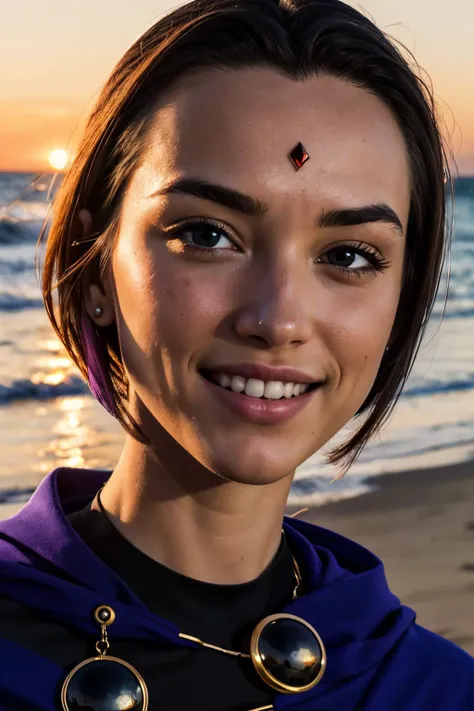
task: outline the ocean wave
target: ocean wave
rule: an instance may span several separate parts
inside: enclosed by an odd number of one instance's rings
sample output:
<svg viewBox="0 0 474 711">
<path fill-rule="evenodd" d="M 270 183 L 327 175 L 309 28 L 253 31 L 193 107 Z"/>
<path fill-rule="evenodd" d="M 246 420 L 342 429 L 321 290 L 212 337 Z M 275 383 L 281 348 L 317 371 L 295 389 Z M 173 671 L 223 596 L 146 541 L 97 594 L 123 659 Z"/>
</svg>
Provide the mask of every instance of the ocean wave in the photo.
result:
<svg viewBox="0 0 474 711">
<path fill-rule="evenodd" d="M 10 312 L 36 308 L 44 308 L 44 301 L 40 298 L 34 298 L 16 294 L 6 293 L 0 293 L 0 311 Z"/>
<path fill-rule="evenodd" d="M 448 380 L 442 381 L 438 380 L 428 381 L 419 384 L 413 385 L 402 391 L 401 397 L 406 398 L 411 398 L 423 396 L 429 396 L 451 392 L 458 392 L 474 390 L 474 374 L 468 374 L 464 377 L 456 380 Z"/>
<path fill-rule="evenodd" d="M 419 427 L 407 433 L 402 430 L 397 431 L 397 438 L 391 441 L 375 440 L 361 454 L 359 462 L 362 467 L 384 460 L 399 460 L 447 450 L 453 450 L 460 447 L 471 447 L 474 443 L 474 420 L 465 420 L 454 425 L 440 424 L 429 427 Z"/>
<path fill-rule="evenodd" d="M 474 218 L 469 217 L 464 220 L 460 220 L 456 221 L 454 228 L 454 232 L 456 241 L 462 243 L 469 244 L 474 237 Z"/>
<path fill-rule="evenodd" d="M 470 307 L 465 309 L 459 308 L 450 308 L 449 303 L 445 311 L 442 305 L 438 306 L 433 310 L 433 314 L 435 317 L 442 316 L 444 320 L 459 318 L 470 318 L 474 316 L 474 307 Z"/>
<path fill-rule="evenodd" d="M 44 220 L 20 221 L 9 216 L 2 216 L 0 219 L 0 245 L 15 245 L 21 242 L 37 242 Z"/>
<path fill-rule="evenodd" d="M 50 384 L 42 382 L 35 383 L 28 379 L 18 379 L 8 384 L 0 384 L 0 403 L 10 403 L 16 401 L 31 399 L 37 399 L 42 400 L 65 396 L 83 395 L 90 392 L 86 382 L 79 376 L 71 374 L 65 380 L 56 384 Z"/>
<path fill-rule="evenodd" d="M 339 479 L 334 479 L 333 476 L 316 474 L 302 475 L 297 473 L 291 487 L 288 499 L 288 504 L 296 506 L 301 505 L 307 506 L 316 505 L 320 505 L 345 498 L 352 498 L 367 493 L 375 488 L 369 481 L 369 476 L 352 475 Z"/>
<path fill-rule="evenodd" d="M 21 258 L 15 259 L 4 259 L 0 257 L 0 275 L 5 277 L 5 275 L 9 276 L 13 274 L 21 274 L 25 272 L 30 272 L 30 273 L 34 271 L 34 265 L 30 259 Z"/>
<path fill-rule="evenodd" d="M 27 503 L 35 491 L 37 487 L 14 487 L 6 489 L 0 490 L 0 505 L 7 504 L 22 504 Z"/>
</svg>

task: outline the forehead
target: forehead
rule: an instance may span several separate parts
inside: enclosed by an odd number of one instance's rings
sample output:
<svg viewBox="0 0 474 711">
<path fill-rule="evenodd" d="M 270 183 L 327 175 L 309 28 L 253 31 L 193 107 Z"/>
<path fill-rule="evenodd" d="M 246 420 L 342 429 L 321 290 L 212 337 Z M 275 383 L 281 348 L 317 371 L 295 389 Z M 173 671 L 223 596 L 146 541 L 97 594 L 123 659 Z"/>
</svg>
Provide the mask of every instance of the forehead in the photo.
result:
<svg viewBox="0 0 474 711">
<path fill-rule="evenodd" d="M 157 107 L 151 123 L 143 163 L 155 188 L 163 181 L 183 175 L 202 178 L 269 199 L 269 193 L 280 198 L 301 196 L 351 205 L 386 202 L 398 211 L 403 221 L 407 217 L 410 191 L 410 178 L 408 158 L 404 140 L 396 120 L 384 103 L 368 91 L 335 77 L 315 75 L 300 82 L 267 68 L 204 71 L 183 78 Z M 288 152 L 301 140 L 311 159 L 297 173 L 288 157 Z"/>
</svg>

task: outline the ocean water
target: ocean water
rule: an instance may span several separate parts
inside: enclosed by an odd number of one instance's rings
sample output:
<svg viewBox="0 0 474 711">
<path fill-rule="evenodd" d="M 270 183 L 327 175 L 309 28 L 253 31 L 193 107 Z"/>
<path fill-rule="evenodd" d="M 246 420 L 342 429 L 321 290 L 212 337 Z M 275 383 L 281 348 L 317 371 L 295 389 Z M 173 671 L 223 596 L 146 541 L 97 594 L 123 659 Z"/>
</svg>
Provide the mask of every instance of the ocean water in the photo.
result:
<svg viewBox="0 0 474 711">
<path fill-rule="evenodd" d="M 34 266 L 34 260 L 38 234 L 57 186 L 51 175 L 0 172 L 0 503 L 26 501 L 44 476 L 56 466 L 113 468 L 123 446 L 124 436 L 117 422 L 97 403 L 56 337 L 46 316 Z M 375 474 L 455 462 L 471 458 L 474 453 L 474 178 L 461 178 L 456 182 L 455 223 L 449 292 L 443 279 L 432 318 L 414 368 L 390 422 L 368 447 L 343 480 L 332 481 L 338 472 L 324 463 L 324 451 L 314 456 L 298 469 L 289 502 L 303 506 L 361 494 L 368 490 L 367 477 Z"/>
</svg>

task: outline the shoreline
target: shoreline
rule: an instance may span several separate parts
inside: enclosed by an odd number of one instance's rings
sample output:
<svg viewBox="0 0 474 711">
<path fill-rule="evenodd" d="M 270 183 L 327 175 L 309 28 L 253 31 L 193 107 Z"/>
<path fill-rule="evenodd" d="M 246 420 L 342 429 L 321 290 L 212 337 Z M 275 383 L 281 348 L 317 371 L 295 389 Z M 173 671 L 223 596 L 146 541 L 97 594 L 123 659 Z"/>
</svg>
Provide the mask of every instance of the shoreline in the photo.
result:
<svg viewBox="0 0 474 711">
<path fill-rule="evenodd" d="M 354 540 L 370 550 L 382 559 L 391 590 L 407 605 L 416 611 L 418 623 L 447 638 L 474 655 L 474 617 L 473 613 L 474 593 L 474 459 L 454 465 L 400 472 L 370 477 L 367 481 L 374 489 L 358 497 L 328 503 L 318 507 L 313 507 L 297 517 L 334 531 Z M 297 511 L 297 507 L 287 507 L 289 516 Z"/>
</svg>

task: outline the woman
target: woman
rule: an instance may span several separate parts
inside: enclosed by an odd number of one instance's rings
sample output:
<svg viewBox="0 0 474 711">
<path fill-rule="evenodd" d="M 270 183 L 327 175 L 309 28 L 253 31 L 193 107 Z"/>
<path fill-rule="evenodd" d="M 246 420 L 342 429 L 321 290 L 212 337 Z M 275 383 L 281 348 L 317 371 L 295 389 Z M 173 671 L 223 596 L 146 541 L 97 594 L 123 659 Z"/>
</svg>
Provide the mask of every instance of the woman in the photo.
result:
<svg viewBox="0 0 474 711">
<path fill-rule="evenodd" d="M 316 526 L 283 516 L 294 470 L 356 416 L 360 428 L 330 456 L 343 472 L 390 413 L 411 366 L 435 296 L 445 249 L 445 160 L 430 94 L 387 38 L 364 16 L 337 0 L 195 0 L 160 20 L 129 49 L 109 78 L 90 117 L 79 150 L 56 198 L 43 271 L 45 305 L 55 330 L 101 402 L 126 430 L 125 448 L 112 472 L 55 468 L 20 513 L 1 523 L 0 705 L 2 709 L 109 711 L 122 709 L 230 711 L 297 709 L 301 711 L 471 711 L 474 707 L 474 662 L 464 651 L 416 624 L 414 613 L 389 592 L 380 560 L 357 544 Z"/>
</svg>

